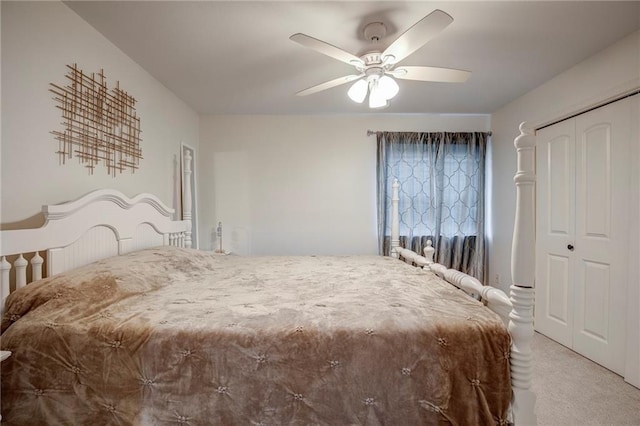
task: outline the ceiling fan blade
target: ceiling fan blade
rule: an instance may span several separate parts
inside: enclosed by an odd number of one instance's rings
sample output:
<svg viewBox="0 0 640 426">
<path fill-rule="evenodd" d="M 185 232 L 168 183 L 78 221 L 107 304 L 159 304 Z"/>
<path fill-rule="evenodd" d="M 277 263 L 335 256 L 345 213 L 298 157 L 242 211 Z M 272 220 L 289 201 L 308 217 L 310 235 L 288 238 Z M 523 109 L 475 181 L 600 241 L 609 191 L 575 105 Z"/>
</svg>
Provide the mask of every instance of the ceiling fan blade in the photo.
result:
<svg viewBox="0 0 640 426">
<path fill-rule="evenodd" d="M 312 94 L 334 87 L 351 82 L 355 81 L 363 77 L 364 77 L 365 73 L 357 75 L 351 75 L 345 76 L 329 81 L 320 84 L 306 89 L 296 93 L 297 96 L 306 96 Z"/>
<path fill-rule="evenodd" d="M 464 70 L 444 68 L 421 66 L 401 66 L 387 73 L 398 79 L 415 80 L 421 81 L 442 82 L 461 83 L 466 81 L 472 73 Z"/>
<path fill-rule="evenodd" d="M 436 9 L 415 24 L 396 39 L 382 54 L 382 58 L 389 56 L 393 57 L 390 63 L 398 63 L 424 45 L 453 22 L 453 18 L 443 11 Z"/>
<path fill-rule="evenodd" d="M 364 62 L 358 57 L 335 46 L 301 33 L 298 33 L 291 36 L 290 40 L 298 43 L 305 47 L 313 49 L 323 54 L 338 60 L 354 66 L 364 66 Z"/>
</svg>

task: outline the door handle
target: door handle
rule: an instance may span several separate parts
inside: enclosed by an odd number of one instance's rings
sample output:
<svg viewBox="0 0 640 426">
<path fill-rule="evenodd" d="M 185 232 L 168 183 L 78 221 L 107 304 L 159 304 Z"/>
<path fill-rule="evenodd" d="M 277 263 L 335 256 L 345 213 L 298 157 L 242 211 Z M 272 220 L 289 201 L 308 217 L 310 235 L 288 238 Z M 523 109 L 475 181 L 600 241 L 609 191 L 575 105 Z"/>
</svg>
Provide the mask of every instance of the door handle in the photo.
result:
<svg viewBox="0 0 640 426">
<path fill-rule="evenodd" d="M 573 251 L 574 251 L 574 246 L 570 244 L 567 246 L 567 248 L 568 250 Z"/>
</svg>

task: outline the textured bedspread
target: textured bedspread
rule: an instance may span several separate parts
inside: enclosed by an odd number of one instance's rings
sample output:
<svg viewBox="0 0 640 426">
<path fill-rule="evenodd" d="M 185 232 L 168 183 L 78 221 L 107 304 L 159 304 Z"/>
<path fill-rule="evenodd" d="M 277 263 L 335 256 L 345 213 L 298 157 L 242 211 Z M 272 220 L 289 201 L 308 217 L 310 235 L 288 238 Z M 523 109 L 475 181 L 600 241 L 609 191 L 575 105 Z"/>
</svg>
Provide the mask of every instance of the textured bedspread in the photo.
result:
<svg viewBox="0 0 640 426">
<path fill-rule="evenodd" d="M 257 257 L 215 256 L 202 252 L 167 247 L 142 251 L 109 259 L 29 285 L 9 297 L 2 327 L 1 348 L 15 352 L 2 366 L 2 420 L 14 424 L 122 424 L 248 425 L 315 424 L 341 425 L 504 424 L 511 395 L 508 360 L 510 339 L 497 315 L 428 272 L 410 266 L 390 257 Z"/>
</svg>

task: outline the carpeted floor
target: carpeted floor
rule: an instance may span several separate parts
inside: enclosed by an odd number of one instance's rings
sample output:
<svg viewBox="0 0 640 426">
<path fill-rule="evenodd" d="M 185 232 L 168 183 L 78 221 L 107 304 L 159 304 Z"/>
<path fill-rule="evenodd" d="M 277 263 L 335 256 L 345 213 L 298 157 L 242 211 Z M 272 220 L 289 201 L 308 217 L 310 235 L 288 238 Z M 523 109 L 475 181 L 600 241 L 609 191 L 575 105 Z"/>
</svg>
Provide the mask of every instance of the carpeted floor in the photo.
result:
<svg viewBox="0 0 640 426">
<path fill-rule="evenodd" d="M 537 394 L 537 411 L 538 424 L 542 426 L 551 425 L 557 426 L 574 425 L 633 425 L 640 426 L 640 389 L 624 382 L 623 378 L 536 332 L 533 345 L 535 367 L 533 386 Z"/>
</svg>

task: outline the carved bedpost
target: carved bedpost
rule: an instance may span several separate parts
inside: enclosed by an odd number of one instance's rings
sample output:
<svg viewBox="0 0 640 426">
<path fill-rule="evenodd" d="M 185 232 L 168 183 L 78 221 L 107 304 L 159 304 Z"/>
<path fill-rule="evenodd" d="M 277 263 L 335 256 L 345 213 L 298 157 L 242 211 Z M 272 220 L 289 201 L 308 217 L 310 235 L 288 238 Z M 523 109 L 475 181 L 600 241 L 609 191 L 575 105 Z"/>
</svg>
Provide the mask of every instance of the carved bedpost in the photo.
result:
<svg viewBox="0 0 640 426">
<path fill-rule="evenodd" d="M 391 242 L 390 255 L 393 257 L 398 258 L 397 248 L 400 246 L 399 241 L 399 183 L 397 179 L 394 179 L 392 186 L 392 217 L 391 238 Z"/>
<path fill-rule="evenodd" d="M 24 260 L 23 254 L 20 254 L 18 258 L 14 261 L 14 266 L 16 270 L 16 290 L 26 286 L 27 282 L 27 278 L 26 271 L 28 264 L 25 258 Z"/>
<path fill-rule="evenodd" d="M 10 292 L 10 274 L 11 264 L 7 261 L 4 255 L 0 260 L 0 304 L 0 313 L 4 313 L 4 309 L 5 301 L 8 296 Z"/>
<path fill-rule="evenodd" d="M 183 215 L 182 219 L 188 221 L 190 225 L 192 221 L 192 188 L 191 184 L 192 166 L 192 156 L 190 150 L 182 147 L 184 157 L 183 172 L 183 194 L 182 205 Z M 187 249 L 192 247 L 192 241 L 191 234 L 192 236 L 191 226 L 189 226 L 185 233 L 184 245 Z"/>
<path fill-rule="evenodd" d="M 36 252 L 34 256 L 31 260 L 30 263 L 32 267 L 32 282 L 35 281 L 42 279 L 42 266 L 44 262 L 44 259 L 40 256 L 39 252 Z"/>
<path fill-rule="evenodd" d="M 511 266 L 512 282 L 510 298 L 514 308 L 509 315 L 509 329 L 512 336 L 511 361 L 511 376 L 513 391 L 513 407 L 514 421 L 517 426 L 537 423 L 535 411 L 536 396 L 532 389 L 533 361 L 531 343 L 534 334 L 533 319 L 535 255 L 535 135 L 523 122 L 520 126 L 520 135 L 515 139 L 514 144 L 517 150 L 517 172 L 514 178 L 516 186 L 516 209 L 513 236 Z"/>
</svg>

